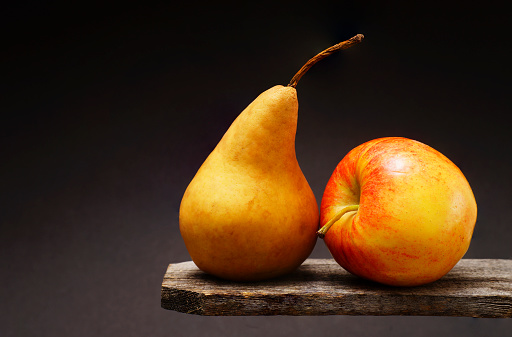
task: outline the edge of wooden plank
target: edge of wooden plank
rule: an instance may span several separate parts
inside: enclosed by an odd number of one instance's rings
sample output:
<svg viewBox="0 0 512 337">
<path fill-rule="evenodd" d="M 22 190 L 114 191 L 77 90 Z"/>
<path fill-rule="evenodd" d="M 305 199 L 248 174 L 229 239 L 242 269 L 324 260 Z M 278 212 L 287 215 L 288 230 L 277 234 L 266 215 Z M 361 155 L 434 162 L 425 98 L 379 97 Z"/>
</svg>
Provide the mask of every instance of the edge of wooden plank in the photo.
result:
<svg viewBox="0 0 512 337">
<path fill-rule="evenodd" d="M 234 315 L 370 315 L 378 316 L 395 315 L 448 316 L 467 317 L 512 317 L 512 260 L 492 260 L 488 259 L 474 260 L 464 259 L 448 274 L 442 279 L 430 285 L 408 288 L 397 288 L 380 285 L 359 279 L 349 274 L 330 259 L 308 259 L 299 270 L 283 278 L 256 283 L 237 283 L 220 280 L 205 274 L 197 269 L 191 261 L 169 265 L 162 286 L 161 306 L 166 309 L 190 314 L 223 316 Z M 467 299 L 467 288 L 471 280 L 457 279 L 462 274 L 476 270 L 484 263 L 494 272 L 491 282 L 495 282 L 498 289 L 494 289 L 494 295 L 473 295 Z M 438 295 L 431 290 L 444 285 L 458 287 L 459 293 Z M 263 288 L 284 286 L 292 290 L 270 295 L 262 293 Z M 309 291 L 304 285 L 316 286 L 330 283 L 331 287 L 326 289 L 330 294 Z M 320 266 L 329 270 L 323 280 L 315 275 L 314 270 Z M 200 291 L 188 289 L 187 280 L 199 280 Z M 338 289 L 336 284 L 345 289 Z"/>
</svg>

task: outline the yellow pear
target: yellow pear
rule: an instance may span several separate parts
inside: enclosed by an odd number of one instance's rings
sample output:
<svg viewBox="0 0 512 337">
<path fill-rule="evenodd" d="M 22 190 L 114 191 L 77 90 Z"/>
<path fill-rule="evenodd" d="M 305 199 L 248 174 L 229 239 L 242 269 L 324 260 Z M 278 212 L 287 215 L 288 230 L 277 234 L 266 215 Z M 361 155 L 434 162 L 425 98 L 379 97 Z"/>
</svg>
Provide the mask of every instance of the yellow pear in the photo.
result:
<svg viewBox="0 0 512 337">
<path fill-rule="evenodd" d="M 286 274 L 296 269 L 311 253 L 315 245 L 319 223 L 319 210 L 315 197 L 297 161 L 295 150 L 295 139 L 298 115 L 298 101 L 295 86 L 302 75 L 317 61 L 337 50 L 346 48 L 362 40 L 362 34 L 327 49 L 310 60 L 294 77 L 288 86 L 277 85 L 260 94 L 235 120 L 200 168 L 187 188 L 181 201 L 179 219 L 180 231 L 192 260 L 202 271 L 224 279 L 236 281 L 258 281 Z"/>
</svg>

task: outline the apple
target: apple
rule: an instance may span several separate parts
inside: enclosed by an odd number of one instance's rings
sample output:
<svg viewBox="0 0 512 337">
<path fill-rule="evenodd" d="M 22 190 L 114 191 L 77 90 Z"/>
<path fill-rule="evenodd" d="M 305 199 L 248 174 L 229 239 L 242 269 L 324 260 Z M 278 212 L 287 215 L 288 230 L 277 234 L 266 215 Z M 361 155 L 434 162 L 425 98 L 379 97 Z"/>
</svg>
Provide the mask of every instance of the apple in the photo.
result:
<svg viewBox="0 0 512 337">
<path fill-rule="evenodd" d="M 320 207 L 321 228 L 318 233 L 339 265 L 354 275 L 383 284 L 395 286 L 416 286 L 436 281 L 452 269 L 468 250 L 477 218 L 477 205 L 470 185 L 460 169 L 444 155 L 429 146 L 414 140 L 398 137 L 387 137 L 369 141 L 351 150 L 336 167 L 325 188 Z"/>
</svg>

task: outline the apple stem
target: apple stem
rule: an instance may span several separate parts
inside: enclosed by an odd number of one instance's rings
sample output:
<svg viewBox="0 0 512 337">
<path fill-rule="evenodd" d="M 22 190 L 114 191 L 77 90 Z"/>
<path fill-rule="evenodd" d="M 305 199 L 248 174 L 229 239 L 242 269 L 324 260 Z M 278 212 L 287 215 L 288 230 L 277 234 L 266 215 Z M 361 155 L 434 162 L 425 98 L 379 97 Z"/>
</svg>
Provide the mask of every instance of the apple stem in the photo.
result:
<svg viewBox="0 0 512 337">
<path fill-rule="evenodd" d="M 327 232 L 334 223 L 339 220 L 342 216 L 348 212 L 356 211 L 359 209 L 359 205 L 351 205 L 343 208 L 333 217 L 319 230 L 317 232 L 317 236 L 322 239 L 324 238 Z"/>
<path fill-rule="evenodd" d="M 315 64 L 319 61 L 328 56 L 339 50 L 350 48 L 352 46 L 359 43 L 363 40 L 364 36 L 363 34 L 357 34 L 357 35 L 345 41 L 339 43 L 326 49 L 315 56 L 308 61 L 293 77 L 287 86 L 295 88 L 297 85 L 301 77 Z"/>
</svg>

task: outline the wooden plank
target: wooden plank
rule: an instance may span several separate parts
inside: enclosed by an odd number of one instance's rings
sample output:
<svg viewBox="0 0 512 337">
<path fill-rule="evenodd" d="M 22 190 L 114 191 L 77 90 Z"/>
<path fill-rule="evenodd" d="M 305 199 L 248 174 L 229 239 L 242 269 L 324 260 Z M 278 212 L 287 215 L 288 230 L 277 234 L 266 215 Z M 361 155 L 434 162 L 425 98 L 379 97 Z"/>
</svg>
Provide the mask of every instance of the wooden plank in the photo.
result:
<svg viewBox="0 0 512 337">
<path fill-rule="evenodd" d="M 512 260 L 494 259 L 463 259 L 449 273 L 439 280 L 427 285 L 415 287 L 390 287 L 363 280 L 352 275 L 344 270 L 332 259 L 307 259 L 299 269 L 290 275 L 269 281 L 250 283 L 238 283 L 221 280 L 201 272 L 191 261 L 169 265 L 163 280 L 161 294 L 161 306 L 166 309 L 192 314 L 222 316 L 261 315 L 380 315 L 455 316 L 501 318 L 512 318 Z"/>
</svg>

